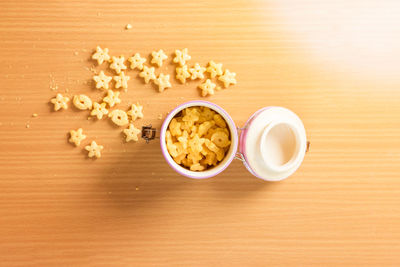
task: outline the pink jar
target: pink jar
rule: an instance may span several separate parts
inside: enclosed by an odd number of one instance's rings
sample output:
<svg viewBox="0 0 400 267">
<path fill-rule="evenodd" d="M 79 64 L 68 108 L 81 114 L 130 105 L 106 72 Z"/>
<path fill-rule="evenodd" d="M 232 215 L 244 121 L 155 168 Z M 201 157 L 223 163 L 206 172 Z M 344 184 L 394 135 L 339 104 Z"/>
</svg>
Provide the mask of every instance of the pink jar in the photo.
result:
<svg viewBox="0 0 400 267">
<path fill-rule="evenodd" d="M 217 175 L 227 168 L 234 158 L 241 160 L 249 172 L 261 179 L 269 181 L 277 181 L 285 179 L 295 172 L 302 163 L 307 147 L 307 142 L 305 130 L 303 124 L 298 116 L 290 110 L 280 107 L 268 107 L 258 110 L 249 118 L 244 127 L 238 129 L 229 114 L 223 109 L 217 105 L 207 101 L 199 100 L 184 103 L 172 110 L 165 119 L 161 128 L 160 135 L 160 143 L 162 152 L 167 162 L 174 170 L 183 175 L 190 178 L 199 179 L 209 178 Z M 225 120 L 229 128 L 231 139 L 231 145 L 224 158 L 217 166 L 204 171 L 199 172 L 191 171 L 176 163 L 169 154 L 166 146 L 165 135 L 171 120 L 181 111 L 186 108 L 194 106 L 204 106 L 213 110 L 222 116 Z"/>
</svg>

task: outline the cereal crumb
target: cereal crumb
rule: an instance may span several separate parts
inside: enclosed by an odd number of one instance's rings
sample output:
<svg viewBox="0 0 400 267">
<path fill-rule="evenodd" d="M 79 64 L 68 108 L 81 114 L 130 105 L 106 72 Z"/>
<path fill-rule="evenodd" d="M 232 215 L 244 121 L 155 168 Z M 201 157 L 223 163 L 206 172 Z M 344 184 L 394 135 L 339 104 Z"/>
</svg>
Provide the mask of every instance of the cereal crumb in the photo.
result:
<svg viewBox="0 0 400 267">
<path fill-rule="evenodd" d="M 28 124 L 26 124 L 26 128 L 30 128 L 30 125 Z"/>
<path fill-rule="evenodd" d="M 126 30 L 128 30 L 132 28 L 132 25 L 131 24 L 127 24 L 125 27 Z"/>
<path fill-rule="evenodd" d="M 75 56 L 79 55 L 79 53 L 80 52 L 76 51 L 74 53 Z"/>
<path fill-rule="evenodd" d="M 162 114 L 159 114 L 158 117 L 159 120 L 162 120 L 163 116 Z"/>
<path fill-rule="evenodd" d="M 139 189 L 139 187 L 134 188 L 136 189 L 137 192 Z"/>
<path fill-rule="evenodd" d="M 37 113 L 33 113 L 32 116 L 33 117 L 38 117 L 38 114 Z"/>
</svg>

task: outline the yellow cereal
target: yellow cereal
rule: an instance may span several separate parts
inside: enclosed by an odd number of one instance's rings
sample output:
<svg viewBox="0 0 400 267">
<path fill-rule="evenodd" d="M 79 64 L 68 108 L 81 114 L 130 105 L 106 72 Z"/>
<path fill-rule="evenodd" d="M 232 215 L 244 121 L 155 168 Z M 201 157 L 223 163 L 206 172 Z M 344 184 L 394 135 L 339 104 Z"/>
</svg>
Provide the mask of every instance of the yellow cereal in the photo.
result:
<svg viewBox="0 0 400 267">
<path fill-rule="evenodd" d="M 212 59 L 209 63 L 209 65 L 206 70 L 206 71 L 210 73 L 211 78 L 213 78 L 217 76 L 219 76 L 223 74 L 222 67 L 222 63 L 215 63 Z"/>
<path fill-rule="evenodd" d="M 126 70 L 127 68 L 125 64 L 124 65 L 125 57 L 123 56 L 118 57 L 112 56 L 112 63 L 110 64 L 110 68 L 114 70 L 117 74 L 121 73 L 122 70 Z"/>
<path fill-rule="evenodd" d="M 203 166 L 199 163 L 196 163 L 190 166 L 190 168 L 191 171 L 202 171 L 206 168 Z"/>
<path fill-rule="evenodd" d="M 96 52 L 92 55 L 92 59 L 97 60 L 99 66 L 100 65 L 105 61 L 109 61 L 110 60 L 110 56 L 108 54 L 109 51 L 108 48 L 105 48 L 103 49 L 99 46 L 96 47 Z"/>
<path fill-rule="evenodd" d="M 163 60 L 167 59 L 168 57 L 161 48 L 159 51 L 153 51 L 152 54 L 152 58 L 151 62 L 152 64 L 156 64 L 160 67 L 162 66 L 163 62 Z"/>
<path fill-rule="evenodd" d="M 119 126 L 123 126 L 128 124 L 129 122 L 128 116 L 125 111 L 117 109 L 116 109 L 112 111 L 108 115 L 114 123 Z"/>
<path fill-rule="evenodd" d="M 106 95 L 103 99 L 103 101 L 109 105 L 109 107 L 112 107 L 117 104 L 121 103 L 121 101 L 119 97 L 120 93 L 121 92 L 115 92 L 111 90 L 108 90 L 107 93 L 107 97 Z"/>
<path fill-rule="evenodd" d="M 70 131 L 70 135 L 69 142 L 76 144 L 75 145 L 75 146 L 79 146 L 82 140 L 84 140 L 86 137 L 87 136 L 83 134 L 83 132 L 82 128 L 80 128 L 75 131 L 76 130 L 72 130 Z"/>
<path fill-rule="evenodd" d="M 191 150 L 196 153 L 198 152 L 199 153 L 202 151 L 205 140 L 204 138 L 200 138 L 197 133 L 188 141 L 188 145 Z"/>
<path fill-rule="evenodd" d="M 216 155 L 216 159 L 219 161 L 222 161 L 225 156 L 225 153 L 223 149 L 219 149 L 216 153 L 215 151 Z"/>
<path fill-rule="evenodd" d="M 143 64 L 146 62 L 146 59 L 142 57 L 141 57 L 139 53 L 136 53 L 134 56 L 129 58 L 128 61 L 131 63 L 130 68 L 133 69 L 137 69 L 142 70 L 144 66 Z"/>
<path fill-rule="evenodd" d="M 202 67 L 201 67 L 199 63 L 196 63 L 193 68 L 189 68 L 189 72 L 191 73 L 191 80 L 194 80 L 199 78 L 202 79 L 204 78 L 204 73 L 206 70 L 206 68 Z"/>
<path fill-rule="evenodd" d="M 191 57 L 192 56 L 188 55 L 188 50 L 189 49 L 185 48 L 181 50 L 175 50 L 175 58 L 173 60 L 174 63 L 179 63 L 180 66 L 183 66 L 187 63 L 185 62 L 191 59 Z"/>
<path fill-rule="evenodd" d="M 90 114 L 90 115 L 95 116 L 97 116 L 97 119 L 102 119 L 104 114 L 105 115 L 108 114 L 108 111 L 106 107 L 106 103 L 102 103 L 100 104 L 96 102 L 93 103 L 93 108 Z"/>
<path fill-rule="evenodd" d="M 212 80 L 208 79 L 203 83 L 198 86 L 202 91 L 202 96 L 204 97 L 208 95 L 214 95 L 214 89 L 216 86 L 216 84 L 210 81 Z"/>
<path fill-rule="evenodd" d="M 146 84 L 149 83 L 150 80 L 155 80 L 156 78 L 155 73 L 155 69 L 156 68 L 152 67 L 143 66 L 143 70 L 139 74 L 140 77 L 144 78 L 144 80 Z"/>
<path fill-rule="evenodd" d="M 92 107 L 92 102 L 90 98 L 87 96 L 82 94 L 80 95 L 75 95 L 73 99 L 73 103 L 75 107 L 81 110 L 85 110 L 89 109 L 89 111 Z"/>
<path fill-rule="evenodd" d="M 200 114 L 197 108 L 193 108 L 191 109 L 187 108 L 186 111 L 185 115 L 182 119 L 182 121 L 187 122 L 189 121 L 194 122 L 199 120 Z"/>
<path fill-rule="evenodd" d="M 124 72 L 122 71 L 118 76 L 114 76 L 113 78 L 116 83 L 115 82 L 115 87 L 116 89 L 121 88 L 121 87 L 125 89 L 128 88 L 128 81 L 130 80 L 130 76 L 126 76 Z"/>
<path fill-rule="evenodd" d="M 225 88 L 232 84 L 236 84 L 237 82 L 235 76 L 236 78 L 236 73 L 232 72 L 231 72 L 227 69 L 226 69 L 223 75 L 218 78 L 218 80 L 222 81 L 224 85 Z"/>
<path fill-rule="evenodd" d="M 105 75 L 103 71 L 100 71 L 99 75 L 97 75 L 93 76 L 93 79 L 96 83 L 96 88 L 98 89 L 102 88 L 107 90 L 108 88 L 109 90 L 109 83 L 112 79 L 112 77 Z"/>
<path fill-rule="evenodd" d="M 53 105 L 54 103 L 54 110 L 57 111 L 61 109 L 67 109 L 68 107 L 69 98 L 68 97 L 64 97 L 62 94 L 58 93 L 55 98 L 51 99 L 50 101 Z"/>
<path fill-rule="evenodd" d="M 182 132 L 180 128 L 181 123 L 179 122 L 174 118 L 175 119 L 172 119 L 169 125 L 169 129 L 172 136 L 179 136 L 183 133 Z"/>
<path fill-rule="evenodd" d="M 141 106 L 138 102 L 136 105 L 134 104 L 131 105 L 131 109 L 126 113 L 130 116 L 131 116 L 133 122 L 134 121 L 144 117 L 143 112 L 143 106 Z"/>
<path fill-rule="evenodd" d="M 208 120 L 213 120 L 213 116 L 215 115 L 215 112 L 209 108 L 207 107 L 203 107 L 202 111 L 201 112 L 201 116 L 204 116 L 205 118 L 205 120 L 210 121 Z"/>
<path fill-rule="evenodd" d="M 123 130 L 123 132 L 126 136 L 126 142 L 132 141 L 132 140 L 136 142 L 137 140 L 138 142 L 138 134 L 142 133 L 141 132 L 141 130 L 137 128 L 132 124 L 131 125 L 130 123 L 128 128 Z"/>
<path fill-rule="evenodd" d="M 188 152 L 187 158 L 193 162 L 195 164 L 199 162 L 202 158 L 203 156 L 199 153 L 201 152 L 196 152 L 190 149 L 189 150 L 189 154 Z"/>
<path fill-rule="evenodd" d="M 93 157 L 100 158 L 101 156 L 101 150 L 103 150 L 103 146 L 102 145 L 98 145 L 95 141 L 92 141 L 90 145 L 86 146 L 85 147 L 85 148 L 88 152 L 88 157 Z"/>
<path fill-rule="evenodd" d="M 178 164 L 182 164 L 182 160 L 185 159 L 186 155 L 186 154 L 183 153 L 175 157 L 173 157 L 174 161 Z"/>
<path fill-rule="evenodd" d="M 191 77 L 191 75 L 188 70 L 188 66 L 186 65 L 181 66 L 183 67 L 177 67 L 176 70 L 176 79 L 178 79 L 182 84 L 185 83 L 187 78 Z"/>
<path fill-rule="evenodd" d="M 162 73 L 160 73 L 158 78 L 154 80 L 154 82 L 159 88 L 159 92 L 163 92 L 166 88 L 170 88 L 171 86 L 171 84 L 169 80 L 170 79 L 170 75 L 165 75 Z"/>
<path fill-rule="evenodd" d="M 215 125 L 215 122 L 213 121 L 207 121 L 203 122 L 203 123 L 199 125 L 198 131 L 198 135 L 201 137 L 206 134 L 211 127 Z"/>
<path fill-rule="evenodd" d="M 188 145 L 188 139 L 189 135 L 187 131 L 185 129 L 183 132 L 182 130 L 182 135 L 178 136 L 177 139 L 179 143 L 181 143 L 184 149 L 187 149 Z"/>
<path fill-rule="evenodd" d="M 227 126 L 225 121 L 222 117 L 221 115 L 217 114 L 216 113 L 213 117 L 214 120 L 217 126 L 224 128 L 228 127 Z"/>
<path fill-rule="evenodd" d="M 222 148 L 226 147 L 230 145 L 230 143 L 228 135 L 224 132 L 223 132 L 217 131 L 219 132 L 215 132 L 211 137 L 211 141 L 219 147 Z"/>
</svg>

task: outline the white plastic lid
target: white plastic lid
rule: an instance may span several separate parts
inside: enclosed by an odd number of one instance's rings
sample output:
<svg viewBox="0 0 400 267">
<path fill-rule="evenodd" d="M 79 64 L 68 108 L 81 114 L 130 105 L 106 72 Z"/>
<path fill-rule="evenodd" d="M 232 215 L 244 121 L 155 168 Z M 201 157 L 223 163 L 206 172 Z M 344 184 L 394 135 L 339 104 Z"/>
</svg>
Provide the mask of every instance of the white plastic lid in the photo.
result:
<svg viewBox="0 0 400 267">
<path fill-rule="evenodd" d="M 240 146 L 239 150 L 242 154 L 244 158 L 246 166 L 251 173 L 259 178 L 270 181 L 277 181 L 282 180 L 290 176 L 298 169 L 302 162 L 306 151 L 307 143 L 306 135 L 303 123 L 297 115 L 288 109 L 281 107 L 269 107 L 258 111 L 251 117 L 241 134 L 240 139 Z"/>
</svg>

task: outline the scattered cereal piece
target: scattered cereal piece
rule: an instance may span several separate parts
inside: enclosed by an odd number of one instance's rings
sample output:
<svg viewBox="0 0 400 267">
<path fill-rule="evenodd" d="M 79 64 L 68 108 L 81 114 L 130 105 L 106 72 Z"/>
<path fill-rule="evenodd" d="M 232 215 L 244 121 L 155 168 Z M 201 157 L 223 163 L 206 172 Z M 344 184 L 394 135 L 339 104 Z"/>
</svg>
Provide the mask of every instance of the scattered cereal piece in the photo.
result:
<svg viewBox="0 0 400 267">
<path fill-rule="evenodd" d="M 189 72 L 191 73 L 191 79 L 194 80 L 199 78 L 202 79 L 204 78 L 204 73 L 206 70 L 206 68 L 202 67 L 201 67 L 199 63 L 196 63 L 193 68 L 189 68 Z"/>
<path fill-rule="evenodd" d="M 231 84 L 236 84 L 237 82 L 235 78 L 237 73 L 231 72 L 227 69 L 226 69 L 223 75 L 218 78 L 218 80 L 222 81 L 224 83 L 224 87 L 226 88 Z"/>
<path fill-rule="evenodd" d="M 95 116 L 97 116 L 97 119 L 102 119 L 103 115 L 109 114 L 108 113 L 108 111 L 106 107 L 106 103 L 102 103 L 100 104 L 96 102 L 93 103 L 93 108 L 90 114 L 90 115 Z M 89 116 L 88 119 L 90 118 Z"/>
<path fill-rule="evenodd" d="M 126 142 L 128 142 L 132 140 L 136 142 L 137 140 L 138 142 L 138 134 L 142 133 L 141 132 L 141 130 L 137 128 L 132 124 L 131 125 L 130 123 L 128 128 L 123 130 L 123 131 L 126 136 Z"/>
<path fill-rule="evenodd" d="M 117 89 L 121 87 L 125 89 L 128 88 L 128 81 L 130 80 L 130 76 L 126 76 L 124 72 L 122 71 L 118 76 L 114 76 L 113 78 L 116 83 L 115 86 L 116 90 Z"/>
<path fill-rule="evenodd" d="M 185 83 L 187 78 L 191 77 L 191 75 L 188 70 L 188 66 L 186 65 L 184 65 L 184 66 L 176 68 L 176 79 L 180 80 L 181 83 Z"/>
<path fill-rule="evenodd" d="M 212 60 L 208 63 L 209 65 L 206 70 L 206 71 L 210 73 L 211 78 L 213 78 L 217 76 L 219 76 L 223 74 L 222 67 L 222 63 L 216 63 Z"/>
<path fill-rule="evenodd" d="M 191 59 L 191 57 L 192 56 L 188 55 L 188 50 L 189 49 L 185 48 L 181 50 L 175 50 L 175 55 L 176 55 L 174 59 L 173 60 L 174 63 L 179 63 L 180 66 L 183 66 L 187 63 L 185 62 Z"/>
<path fill-rule="evenodd" d="M 152 64 L 156 64 L 160 67 L 162 66 L 163 62 L 163 60 L 167 59 L 168 57 L 161 48 L 159 51 L 153 51 L 152 54 L 152 58 L 151 62 Z"/>
<path fill-rule="evenodd" d="M 38 114 L 37 113 L 33 113 L 32 116 L 33 117 L 38 117 Z"/>
<path fill-rule="evenodd" d="M 146 59 L 141 57 L 139 53 L 136 53 L 134 56 L 129 58 L 128 61 L 131 63 L 130 68 L 133 69 L 137 68 L 137 69 L 141 70 L 143 69 L 143 65 L 146 61 Z"/>
<path fill-rule="evenodd" d="M 125 57 L 123 56 L 118 57 L 112 56 L 112 63 L 110 64 L 110 68 L 114 70 L 117 74 L 121 73 L 122 70 L 126 70 L 127 68 L 125 64 L 124 65 Z"/>
<path fill-rule="evenodd" d="M 156 79 L 155 79 L 154 83 L 159 86 L 159 92 L 163 92 L 166 88 L 170 88 L 171 86 L 171 84 L 169 80 L 170 79 L 170 75 L 165 75 L 162 73 L 160 73 L 158 78 Z"/>
<path fill-rule="evenodd" d="M 83 134 L 83 132 L 82 128 L 79 128 L 79 129 L 75 131 L 76 130 L 71 130 L 70 133 L 70 137 L 69 142 L 75 144 L 75 146 L 79 146 L 82 140 L 84 140 L 86 137 L 87 136 Z"/>
<path fill-rule="evenodd" d="M 121 92 L 115 92 L 111 90 L 108 90 L 107 93 L 107 97 L 106 95 L 103 99 L 103 101 L 109 105 L 109 107 L 112 107 L 117 104 L 121 103 L 121 101 L 119 97 L 120 93 Z"/>
<path fill-rule="evenodd" d="M 143 118 L 143 106 L 141 106 L 138 102 L 136 105 L 134 104 L 131 105 L 131 109 L 126 113 L 131 116 L 132 120 L 133 121 L 134 121 L 140 118 Z"/>
<path fill-rule="evenodd" d="M 90 145 L 86 146 L 85 147 L 85 148 L 88 152 L 88 157 L 93 157 L 100 158 L 101 156 L 101 149 L 102 151 L 104 147 L 102 145 L 98 145 L 95 141 L 92 141 Z"/>
<path fill-rule="evenodd" d="M 105 61 L 109 61 L 110 60 L 110 56 L 108 54 L 108 48 L 105 48 L 103 49 L 99 46 L 96 47 L 96 52 L 92 55 L 92 59 L 97 60 L 99 66 L 100 65 Z"/>
<path fill-rule="evenodd" d="M 93 79 L 96 83 L 96 88 L 98 89 L 102 88 L 108 90 L 109 88 L 109 82 L 111 81 L 112 77 L 105 75 L 103 71 L 100 71 L 100 74 L 93 77 Z"/>
<path fill-rule="evenodd" d="M 139 74 L 140 77 L 144 78 L 144 80 L 146 84 L 149 83 L 150 80 L 155 80 L 156 78 L 155 73 L 155 69 L 154 67 L 150 67 L 150 68 L 146 66 L 143 66 L 143 70 Z"/>
<path fill-rule="evenodd" d="M 125 29 L 129 30 L 130 28 L 131 30 L 132 26 L 131 24 L 127 24 L 125 27 Z"/>
<path fill-rule="evenodd" d="M 202 96 L 204 97 L 208 95 L 214 95 L 214 89 L 216 86 L 216 84 L 211 82 L 211 80 L 209 79 L 207 79 L 206 82 L 203 83 L 198 86 L 202 91 Z"/>
<path fill-rule="evenodd" d="M 92 107 L 92 102 L 90 98 L 87 96 L 82 94 L 80 95 L 75 95 L 73 99 L 73 103 L 75 107 L 81 110 L 91 109 Z"/>
<path fill-rule="evenodd" d="M 112 111 L 108 115 L 114 123 L 119 126 L 123 126 L 128 124 L 129 122 L 128 116 L 125 111 L 117 109 L 116 109 Z"/>
<path fill-rule="evenodd" d="M 68 107 L 67 103 L 70 99 L 68 97 L 64 97 L 62 94 L 58 93 L 55 98 L 51 99 L 50 101 L 53 105 L 54 103 L 54 110 L 57 111 L 61 109 L 67 109 Z"/>
</svg>

